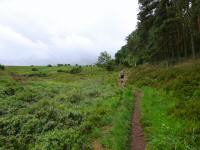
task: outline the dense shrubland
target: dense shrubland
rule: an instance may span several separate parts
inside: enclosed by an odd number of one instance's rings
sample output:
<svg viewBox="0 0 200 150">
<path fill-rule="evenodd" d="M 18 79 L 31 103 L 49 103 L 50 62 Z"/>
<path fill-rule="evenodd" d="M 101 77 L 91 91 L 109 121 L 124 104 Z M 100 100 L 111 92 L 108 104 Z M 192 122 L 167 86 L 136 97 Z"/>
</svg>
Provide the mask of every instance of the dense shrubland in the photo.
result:
<svg viewBox="0 0 200 150">
<path fill-rule="evenodd" d="M 7 67 L 6 71 L 0 71 L 0 149 L 24 149 L 49 149 L 55 150 L 64 149 L 92 149 L 94 140 L 98 137 L 98 142 L 106 147 L 113 149 L 117 146 L 124 148 L 126 146 L 130 127 L 129 120 L 131 116 L 133 102 L 131 93 L 131 89 L 126 89 L 122 92 L 117 86 L 118 72 L 108 72 L 102 68 L 94 67 L 81 67 L 77 66 L 71 67 L 62 66 L 42 67 L 37 66 L 38 71 L 32 72 L 32 67 Z M 69 73 L 63 73 L 57 72 L 58 69 L 67 70 Z M 102 128 L 109 125 L 109 129 L 105 134 Z M 122 124 L 126 127 L 120 126 L 122 120 L 127 121 Z M 41 76 L 38 74 L 45 74 L 45 76 Z M 122 109 L 126 111 L 117 111 Z M 117 133 L 118 137 L 114 137 Z M 120 143 L 115 142 L 120 140 Z"/>
</svg>

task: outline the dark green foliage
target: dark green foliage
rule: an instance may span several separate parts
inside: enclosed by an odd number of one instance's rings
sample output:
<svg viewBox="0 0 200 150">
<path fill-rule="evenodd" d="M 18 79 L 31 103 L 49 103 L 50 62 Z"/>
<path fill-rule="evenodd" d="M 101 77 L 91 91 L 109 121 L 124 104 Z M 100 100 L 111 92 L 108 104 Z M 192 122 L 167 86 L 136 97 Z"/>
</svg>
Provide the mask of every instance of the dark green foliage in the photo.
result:
<svg viewBox="0 0 200 150">
<path fill-rule="evenodd" d="M 11 87 L 7 87 L 3 92 L 4 95 L 9 96 L 13 96 L 15 93 L 15 89 Z"/>
<path fill-rule="evenodd" d="M 160 62 L 165 61 L 170 64 L 186 59 L 191 57 L 194 58 L 198 57 L 200 52 L 200 46 L 199 42 L 200 38 L 200 14 L 198 10 L 200 9 L 200 0 L 185 1 L 187 0 L 161 0 L 157 1 L 151 0 L 139 0 L 140 10 L 138 16 L 139 21 L 136 30 L 130 34 L 127 38 L 127 44 L 121 48 L 121 50 L 117 52 L 116 57 L 116 63 L 131 66 L 138 64 L 151 63 L 156 63 Z"/>
<path fill-rule="evenodd" d="M 77 74 L 82 72 L 82 67 L 80 66 L 75 66 L 77 67 L 74 67 L 68 72 L 72 74 Z"/>
<path fill-rule="evenodd" d="M 103 67 L 107 70 L 109 71 L 113 71 L 115 68 L 116 64 L 114 60 L 112 58 L 111 60 L 111 55 L 109 54 L 105 51 L 106 52 L 101 52 L 99 57 L 98 58 L 97 62 L 97 66 L 102 67 Z"/>
<path fill-rule="evenodd" d="M 5 66 L 0 64 L 0 70 L 5 70 Z"/>
<path fill-rule="evenodd" d="M 62 69 L 58 69 L 57 72 L 63 72 L 63 70 Z"/>
<path fill-rule="evenodd" d="M 97 65 L 100 66 L 106 66 L 108 63 L 109 62 L 111 61 L 111 55 L 109 54 L 105 51 L 103 52 L 101 52 L 99 58 L 98 56 Z"/>
<path fill-rule="evenodd" d="M 38 69 L 36 68 L 32 68 L 32 71 L 38 71 Z"/>
<path fill-rule="evenodd" d="M 105 66 L 108 71 L 113 71 L 115 68 L 115 61 L 114 60 L 110 60 Z"/>
<path fill-rule="evenodd" d="M 52 67 L 52 65 L 50 64 L 48 65 L 46 66 L 48 67 Z"/>
<path fill-rule="evenodd" d="M 40 72 L 38 73 L 29 74 L 28 77 L 47 77 L 47 74 L 45 73 Z"/>
<path fill-rule="evenodd" d="M 70 71 L 66 70 L 58 69 L 57 72 L 69 73 L 68 72 Z"/>
<path fill-rule="evenodd" d="M 57 64 L 58 67 L 60 67 L 64 66 L 64 64 Z"/>
</svg>

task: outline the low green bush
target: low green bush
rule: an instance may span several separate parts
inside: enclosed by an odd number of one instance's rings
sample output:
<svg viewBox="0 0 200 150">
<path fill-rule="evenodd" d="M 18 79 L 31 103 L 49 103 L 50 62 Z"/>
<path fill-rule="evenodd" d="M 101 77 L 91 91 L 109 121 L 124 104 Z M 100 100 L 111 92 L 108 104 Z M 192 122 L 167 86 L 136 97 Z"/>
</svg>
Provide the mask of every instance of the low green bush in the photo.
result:
<svg viewBox="0 0 200 150">
<path fill-rule="evenodd" d="M 48 65 L 46 66 L 48 67 L 52 67 L 52 65 L 50 64 Z"/>
<path fill-rule="evenodd" d="M 78 104 L 81 100 L 84 100 L 84 97 L 80 91 L 75 91 L 77 90 L 73 91 L 73 92 L 69 94 L 68 99 L 69 102 L 74 104 Z"/>
<path fill-rule="evenodd" d="M 58 69 L 57 72 L 59 72 L 62 73 L 60 72 L 67 73 L 70 71 L 66 70 Z"/>
<path fill-rule="evenodd" d="M 32 71 L 38 71 L 38 69 L 36 68 L 32 68 Z"/>
<path fill-rule="evenodd" d="M 47 74 L 46 73 L 38 72 L 40 73 L 36 73 L 28 74 L 28 77 L 47 77 Z"/>
<path fill-rule="evenodd" d="M 15 89 L 11 87 L 8 87 L 3 91 L 4 95 L 8 96 L 12 96 L 15 95 Z"/>
<path fill-rule="evenodd" d="M 75 67 L 73 67 L 69 72 L 72 74 L 77 74 L 82 72 L 82 67 L 81 66 L 77 67 L 79 66 Z"/>
</svg>

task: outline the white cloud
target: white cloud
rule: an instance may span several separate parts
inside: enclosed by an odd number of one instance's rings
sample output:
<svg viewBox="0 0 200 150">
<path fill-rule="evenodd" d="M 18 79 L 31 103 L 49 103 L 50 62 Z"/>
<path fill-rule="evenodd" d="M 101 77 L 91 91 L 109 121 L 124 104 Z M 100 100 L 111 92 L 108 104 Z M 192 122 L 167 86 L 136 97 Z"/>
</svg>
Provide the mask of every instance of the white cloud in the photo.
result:
<svg viewBox="0 0 200 150">
<path fill-rule="evenodd" d="M 94 46 L 91 40 L 85 37 L 78 35 L 73 34 L 71 35 L 61 37 L 63 36 L 54 36 L 52 40 L 52 44 L 53 43 L 59 48 L 76 49 L 82 49 L 80 48 L 89 49 L 94 48 Z"/>
<path fill-rule="evenodd" d="M 4 26 L 0 24 L 0 39 L 1 43 L 2 41 L 15 43 L 21 45 L 26 46 L 28 48 L 47 48 L 47 46 L 43 43 L 40 41 L 35 42 L 37 43 L 32 42 L 31 40 L 24 36 L 20 33 L 15 32 L 15 31 L 8 27 Z"/>
<path fill-rule="evenodd" d="M 21 65 L 40 64 L 42 65 L 50 63 L 79 63 L 83 64 L 88 63 L 93 63 L 100 52 L 106 50 L 113 55 L 124 43 L 125 38 L 135 27 L 137 20 L 137 2 L 133 0 L 79 0 L 5 0 L 0 2 L 0 63 L 3 63 L 11 65 Z"/>
</svg>

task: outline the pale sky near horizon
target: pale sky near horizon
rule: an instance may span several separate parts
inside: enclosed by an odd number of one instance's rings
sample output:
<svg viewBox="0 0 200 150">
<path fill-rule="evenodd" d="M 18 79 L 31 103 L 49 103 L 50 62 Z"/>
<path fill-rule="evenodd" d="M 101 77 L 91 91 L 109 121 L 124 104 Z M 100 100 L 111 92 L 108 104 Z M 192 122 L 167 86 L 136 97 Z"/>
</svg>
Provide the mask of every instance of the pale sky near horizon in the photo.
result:
<svg viewBox="0 0 200 150">
<path fill-rule="evenodd" d="M 42 65 L 63 63 L 68 64 L 68 63 L 75 64 L 88 64 L 95 63 L 98 56 L 101 51 L 106 51 L 113 55 L 125 44 L 125 38 L 135 29 L 137 21 L 137 16 L 138 4 L 137 0 L 0 0 L 0 64 L 11 65 Z"/>
</svg>

